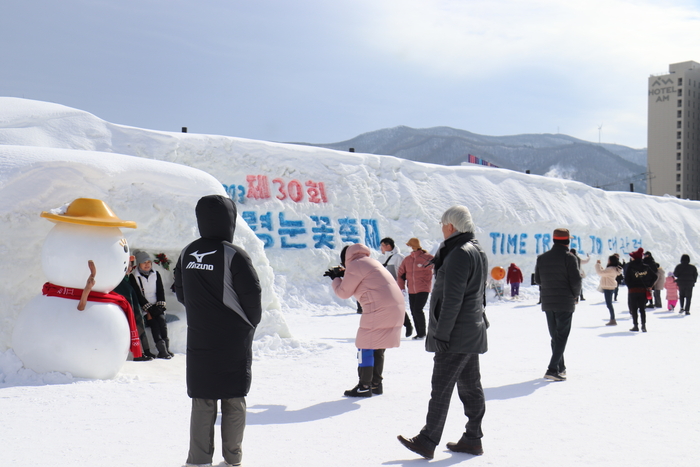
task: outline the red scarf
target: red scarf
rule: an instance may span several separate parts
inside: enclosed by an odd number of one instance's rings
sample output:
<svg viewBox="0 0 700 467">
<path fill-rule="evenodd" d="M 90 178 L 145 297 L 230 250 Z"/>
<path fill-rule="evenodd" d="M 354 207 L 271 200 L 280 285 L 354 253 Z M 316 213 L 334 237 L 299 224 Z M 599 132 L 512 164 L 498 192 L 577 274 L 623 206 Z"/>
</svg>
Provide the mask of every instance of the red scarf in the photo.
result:
<svg viewBox="0 0 700 467">
<path fill-rule="evenodd" d="M 90 291 L 88 301 L 108 303 L 113 303 L 120 306 L 123 310 L 129 323 L 130 335 L 130 350 L 135 358 L 141 357 L 142 353 L 138 330 L 137 329 L 134 314 L 132 308 L 128 300 L 120 294 L 113 292 L 106 293 L 94 292 Z M 78 300 L 81 298 L 83 289 L 79 289 L 59 286 L 48 282 L 44 284 L 42 291 L 43 295 Z"/>
</svg>

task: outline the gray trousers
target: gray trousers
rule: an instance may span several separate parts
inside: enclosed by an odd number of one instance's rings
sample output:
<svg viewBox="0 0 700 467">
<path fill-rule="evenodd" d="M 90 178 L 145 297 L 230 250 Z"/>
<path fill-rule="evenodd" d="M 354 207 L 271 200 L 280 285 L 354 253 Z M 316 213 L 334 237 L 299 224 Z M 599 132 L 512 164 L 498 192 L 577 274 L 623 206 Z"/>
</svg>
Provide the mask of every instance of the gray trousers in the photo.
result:
<svg viewBox="0 0 700 467">
<path fill-rule="evenodd" d="M 214 448 L 214 428 L 217 417 L 217 399 L 203 399 L 193 398 L 190 425 L 190 445 L 188 457 L 186 462 L 192 464 L 207 464 L 212 463 Z M 233 465 L 240 464 L 242 459 L 242 443 L 246 420 L 246 403 L 244 397 L 221 400 L 221 411 L 222 415 L 221 422 L 222 451 L 225 462 Z"/>
<path fill-rule="evenodd" d="M 479 354 L 462 354 L 442 352 L 435 352 L 432 379 L 432 390 L 426 418 L 426 424 L 419 433 L 434 445 L 438 445 L 441 439 L 453 391 L 456 384 L 459 397 L 463 405 L 464 412 L 468 419 L 462 438 L 471 440 L 480 439 L 484 436 L 481 428 L 482 420 L 485 413 L 485 398 L 480 379 Z"/>
</svg>

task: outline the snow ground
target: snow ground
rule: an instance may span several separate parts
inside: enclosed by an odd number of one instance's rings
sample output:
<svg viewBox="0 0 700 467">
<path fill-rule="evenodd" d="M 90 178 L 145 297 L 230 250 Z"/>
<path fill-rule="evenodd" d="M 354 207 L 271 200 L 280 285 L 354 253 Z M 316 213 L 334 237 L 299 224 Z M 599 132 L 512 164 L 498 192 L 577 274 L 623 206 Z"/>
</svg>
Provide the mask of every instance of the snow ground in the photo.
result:
<svg viewBox="0 0 700 467">
<path fill-rule="evenodd" d="M 521 299 L 488 303 L 490 351 L 482 356 L 482 380 L 487 399 L 487 413 L 483 423 L 485 455 L 478 457 L 448 452 L 443 444 L 459 439 L 465 420 L 455 394 L 442 442 L 429 465 L 512 466 L 686 466 L 697 465 L 695 449 L 700 439 L 700 412 L 696 398 L 700 372 L 696 363 L 700 348 L 698 318 L 660 310 L 648 311 L 648 334 L 629 332 L 631 320 L 626 310 L 626 289 L 622 288 L 616 307 L 619 325 L 614 328 L 603 326 L 609 317 L 601 294 L 592 289 L 586 291 L 587 300 L 578 305 L 566 354 L 568 371 L 567 382 L 548 382 L 542 378 L 549 360 L 549 341 L 545 319 L 536 302 L 536 288 L 523 287 Z M 248 423 L 244 443 L 244 466 L 411 466 L 429 463 L 401 446 L 395 436 L 417 434 L 424 422 L 430 389 L 431 355 L 424 351 L 423 342 L 404 339 L 400 348 L 386 351 L 385 394 L 367 399 L 344 398 L 341 393 L 356 383 L 354 337 L 359 317 L 352 308 L 332 305 L 283 310 L 296 339 L 274 345 L 259 346 L 253 368 L 253 384 L 248 399 Z M 185 393 L 185 355 L 179 353 L 172 361 L 127 362 L 115 380 L 100 381 L 78 380 L 59 374 L 37 375 L 23 368 L 10 349 L 0 355 L 0 410 L 2 414 L 0 466 L 129 466 L 170 467 L 184 465 L 188 444 L 189 399 Z M 214 465 L 222 465 L 218 428 Z"/>
</svg>

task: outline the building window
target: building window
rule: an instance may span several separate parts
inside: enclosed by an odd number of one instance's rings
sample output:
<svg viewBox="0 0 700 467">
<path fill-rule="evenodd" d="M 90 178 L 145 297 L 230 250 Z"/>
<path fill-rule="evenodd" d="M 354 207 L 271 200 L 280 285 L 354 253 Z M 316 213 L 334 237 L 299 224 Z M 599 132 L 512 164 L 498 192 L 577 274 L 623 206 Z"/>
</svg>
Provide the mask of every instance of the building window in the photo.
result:
<svg viewBox="0 0 700 467">
<path fill-rule="evenodd" d="M 677 134 L 677 139 L 681 139 L 682 135 L 682 132 L 678 131 Z"/>
<path fill-rule="evenodd" d="M 683 111 L 679 110 L 677 112 L 677 118 L 682 118 L 682 112 Z"/>
<path fill-rule="evenodd" d="M 676 170 L 679 171 L 681 170 L 681 163 L 677 163 Z"/>
<path fill-rule="evenodd" d="M 682 99 L 679 99 L 677 102 L 677 106 L 680 107 L 682 107 Z"/>
<path fill-rule="evenodd" d="M 681 153 L 677 153 L 677 160 L 680 161 L 681 159 Z"/>
<path fill-rule="evenodd" d="M 681 142 L 677 142 L 677 150 L 680 150 L 681 148 Z"/>
<path fill-rule="evenodd" d="M 677 123 L 677 128 L 680 129 L 682 128 L 682 122 L 679 120 Z"/>
<path fill-rule="evenodd" d="M 682 78 L 678 78 L 678 86 L 682 86 Z"/>
<path fill-rule="evenodd" d="M 682 89 L 678 89 L 678 97 L 681 97 L 682 95 Z"/>
<path fill-rule="evenodd" d="M 681 186 L 682 185 L 678 184 L 676 186 L 676 191 L 679 192 L 681 191 Z"/>
</svg>

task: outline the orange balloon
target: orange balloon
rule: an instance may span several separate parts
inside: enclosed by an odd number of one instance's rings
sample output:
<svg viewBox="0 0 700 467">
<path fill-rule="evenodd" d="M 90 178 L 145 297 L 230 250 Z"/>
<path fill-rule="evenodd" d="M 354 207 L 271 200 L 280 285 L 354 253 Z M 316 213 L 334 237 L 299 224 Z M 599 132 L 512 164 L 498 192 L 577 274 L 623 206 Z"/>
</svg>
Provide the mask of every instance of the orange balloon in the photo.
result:
<svg viewBox="0 0 700 467">
<path fill-rule="evenodd" d="M 506 272 L 504 268 L 499 266 L 495 267 L 491 270 L 491 277 L 495 280 L 501 280 L 506 277 Z"/>
</svg>

